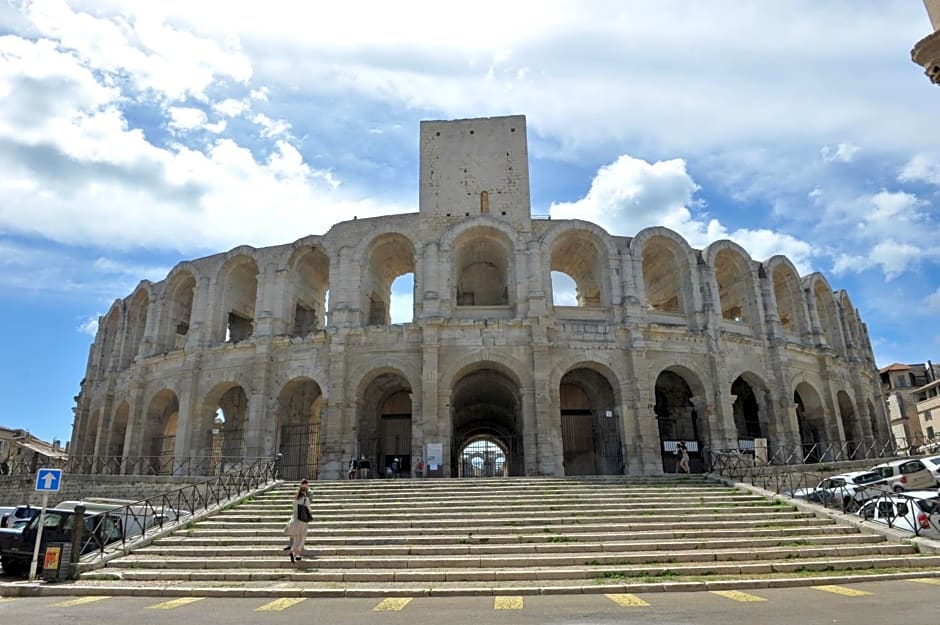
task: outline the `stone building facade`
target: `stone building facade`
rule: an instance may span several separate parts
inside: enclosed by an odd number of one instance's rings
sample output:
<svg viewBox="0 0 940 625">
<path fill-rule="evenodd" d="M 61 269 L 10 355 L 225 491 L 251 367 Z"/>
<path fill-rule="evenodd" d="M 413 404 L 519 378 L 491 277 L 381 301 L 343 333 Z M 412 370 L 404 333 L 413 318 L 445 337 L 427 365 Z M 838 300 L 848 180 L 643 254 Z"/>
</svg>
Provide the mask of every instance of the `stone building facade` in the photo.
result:
<svg viewBox="0 0 940 625">
<path fill-rule="evenodd" d="M 332 480 L 344 476 L 351 458 L 365 459 L 375 475 L 394 468 L 411 475 L 421 463 L 427 476 L 509 475 L 656 474 L 672 470 L 676 441 L 687 441 L 696 467 L 708 450 L 748 448 L 766 438 L 771 452 L 801 448 L 810 457 L 826 446 L 890 437 L 867 330 L 845 291 L 834 293 L 823 274 L 801 276 L 783 255 L 759 263 L 732 241 L 719 241 L 697 251 L 675 232 L 655 226 L 630 237 L 614 235 L 587 221 L 535 219 L 531 216 L 525 117 L 515 116 L 421 123 L 419 212 L 340 222 L 325 233 L 262 249 L 245 247 L 179 264 L 159 283 L 144 281 L 100 320 L 77 405 L 72 451 L 87 456 L 151 460 L 156 472 L 175 472 L 202 463 L 211 468 L 281 454 L 287 474 Z M 413 320 L 390 324 L 391 283 L 406 273 L 414 279 Z M 577 305 L 559 305 L 553 295 L 553 274 L 566 274 L 577 286 Z"/>
<path fill-rule="evenodd" d="M 924 68 L 925 73 L 933 84 L 940 84 L 940 0 L 923 0 L 933 28 L 933 32 L 917 42 L 911 52 L 911 56 L 913 61 Z"/>
</svg>

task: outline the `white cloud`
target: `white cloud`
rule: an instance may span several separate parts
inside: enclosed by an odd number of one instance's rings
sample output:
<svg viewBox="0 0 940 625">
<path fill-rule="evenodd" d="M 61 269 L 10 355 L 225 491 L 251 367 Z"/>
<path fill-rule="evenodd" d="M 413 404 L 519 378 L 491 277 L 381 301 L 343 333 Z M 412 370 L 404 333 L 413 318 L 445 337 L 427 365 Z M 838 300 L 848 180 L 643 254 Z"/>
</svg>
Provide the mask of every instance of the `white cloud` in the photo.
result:
<svg viewBox="0 0 940 625">
<path fill-rule="evenodd" d="M 171 107 L 166 110 L 170 116 L 169 127 L 174 130 L 187 131 L 202 127 L 208 122 L 208 118 L 205 112 L 200 109 L 188 107 Z"/>
<path fill-rule="evenodd" d="M 243 100 L 239 100 L 232 98 L 226 98 L 223 101 L 213 104 L 213 110 L 222 115 L 228 117 L 236 117 L 241 115 L 250 110 L 250 104 Z"/>
<path fill-rule="evenodd" d="M 97 336 L 98 324 L 98 317 L 89 317 L 76 328 L 78 332 L 93 337 Z"/>
<path fill-rule="evenodd" d="M 935 154 L 928 154 L 924 153 L 913 156 L 903 167 L 898 177 L 899 182 L 924 182 L 940 186 L 940 158 Z"/>
<path fill-rule="evenodd" d="M 875 205 L 875 210 L 866 215 L 866 220 L 870 222 L 877 222 L 894 220 L 901 218 L 907 221 L 915 221 L 919 216 L 916 209 L 925 203 L 912 194 L 904 192 L 890 192 L 883 190 L 871 196 L 871 203 Z"/>
<path fill-rule="evenodd" d="M 285 121 L 272 119 L 263 113 L 258 113 L 251 120 L 261 127 L 263 135 L 268 138 L 283 137 L 289 136 L 289 133 L 291 125 Z"/>
<path fill-rule="evenodd" d="M 881 266 L 887 280 L 891 280 L 907 270 L 909 266 L 922 258 L 924 254 L 921 249 L 912 245 L 895 241 L 890 239 L 879 243 L 872 249 L 870 258 L 873 262 Z"/>
<path fill-rule="evenodd" d="M 821 150 L 821 154 L 824 162 L 834 162 L 849 163 L 853 161 L 856 155 L 860 152 L 861 148 L 851 144 L 843 143 L 839 143 L 837 147 L 833 150 L 830 146 L 824 146 Z"/>
</svg>

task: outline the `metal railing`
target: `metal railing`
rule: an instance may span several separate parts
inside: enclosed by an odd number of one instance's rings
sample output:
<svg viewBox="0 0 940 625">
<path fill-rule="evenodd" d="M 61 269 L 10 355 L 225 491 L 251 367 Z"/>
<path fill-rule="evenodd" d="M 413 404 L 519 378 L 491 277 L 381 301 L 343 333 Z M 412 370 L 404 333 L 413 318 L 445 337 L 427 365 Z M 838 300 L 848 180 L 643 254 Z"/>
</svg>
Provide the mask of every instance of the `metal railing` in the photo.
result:
<svg viewBox="0 0 940 625">
<path fill-rule="evenodd" d="M 895 492 L 883 485 L 884 479 L 858 485 L 848 484 L 832 487 L 823 484 L 823 480 L 837 472 L 832 468 L 821 463 L 811 470 L 803 468 L 758 464 L 750 456 L 724 451 L 711 451 L 710 456 L 712 472 L 726 479 L 747 483 L 789 498 L 802 499 L 845 514 L 858 515 L 863 519 L 910 532 L 917 536 L 928 531 L 932 537 L 940 538 L 940 490 L 932 497 L 927 498 L 912 496 L 903 492 Z"/>
<path fill-rule="evenodd" d="M 35 474 L 38 468 L 60 468 L 65 474 L 82 475 L 167 476 L 190 476 L 201 477 L 218 475 L 269 460 L 269 457 L 215 456 L 187 458 L 177 461 L 171 456 L 102 457 L 88 456 L 77 456 L 64 459 L 39 460 L 32 458 L 12 458 L 0 463 L 0 476 L 21 476 Z"/>
<path fill-rule="evenodd" d="M 247 466 L 238 468 L 208 480 L 173 490 L 136 502 L 91 515 L 87 514 L 80 542 L 79 552 L 85 561 L 101 557 L 107 548 L 127 549 L 129 543 L 135 543 L 168 528 L 182 525 L 215 507 L 221 506 L 247 493 L 274 482 L 277 478 L 277 459 L 266 459 Z"/>
</svg>

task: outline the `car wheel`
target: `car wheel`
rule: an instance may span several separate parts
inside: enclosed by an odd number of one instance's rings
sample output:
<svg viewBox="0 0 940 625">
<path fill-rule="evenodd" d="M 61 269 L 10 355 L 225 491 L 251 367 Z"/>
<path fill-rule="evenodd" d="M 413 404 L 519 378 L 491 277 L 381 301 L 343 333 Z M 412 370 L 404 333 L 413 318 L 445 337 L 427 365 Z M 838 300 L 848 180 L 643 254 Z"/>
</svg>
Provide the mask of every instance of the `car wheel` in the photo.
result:
<svg viewBox="0 0 940 625">
<path fill-rule="evenodd" d="M 0 562 L 5 573 L 9 575 L 18 576 L 23 574 L 27 571 L 27 566 L 25 561 L 17 559 L 13 559 L 3 558 Z"/>
</svg>

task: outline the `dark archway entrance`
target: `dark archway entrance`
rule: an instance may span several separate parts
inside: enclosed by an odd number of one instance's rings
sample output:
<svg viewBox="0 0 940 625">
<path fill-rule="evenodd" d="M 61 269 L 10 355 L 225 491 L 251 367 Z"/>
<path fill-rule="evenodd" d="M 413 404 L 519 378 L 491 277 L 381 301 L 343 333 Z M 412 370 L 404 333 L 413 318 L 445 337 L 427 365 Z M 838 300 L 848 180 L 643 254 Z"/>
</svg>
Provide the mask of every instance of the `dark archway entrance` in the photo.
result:
<svg viewBox="0 0 940 625">
<path fill-rule="evenodd" d="M 319 384 L 308 378 L 299 378 L 288 383 L 279 395 L 277 406 L 279 469 L 279 476 L 286 480 L 317 479 L 320 455 L 320 431 L 323 397 Z"/>
<path fill-rule="evenodd" d="M 371 381 L 363 394 L 362 412 L 359 421 L 359 456 L 368 461 L 373 471 L 380 476 L 406 476 L 411 474 L 412 420 L 411 386 L 406 378 L 398 372 L 389 371 L 378 375 Z"/>
<path fill-rule="evenodd" d="M 691 472 L 704 472 L 705 468 L 701 458 L 698 415 L 692 401 L 694 395 L 690 384 L 683 375 L 667 369 L 658 376 L 655 386 L 655 401 L 654 410 L 658 423 L 660 437 L 663 468 L 664 472 L 675 472 L 678 458 L 674 453 L 679 442 L 684 442 L 687 446 L 690 457 Z"/>
<path fill-rule="evenodd" d="M 585 368 L 579 368 L 568 372 L 562 379 L 559 391 L 561 411 L 561 424 L 565 475 L 623 475 L 623 456 L 617 404 L 613 389 L 607 379 L 596 371 Z"/>
<path fill-rule="evenodd" d="M 797 417 L 801 441 L 801 448 L 802 462 L 807 463 L 819 462 L 824 454 L 823 448 L 825 427 L 821 400 L 817 392 L 808 384 L 804 382 L 798 385 L 794 393 L 794 403 L 796 407 Z"/>
<path fill-rule="evenodd" d="M 466 477 L 493 477 L 525 474 L 522 409 L 518 383 L 494 368 L 479 368 L 461 377 L 453 387 L 451 405 L 453 428 L 451 475 Z M 486 453 L 491 454 L 491 467 L 487 467 Z M 469 462 L 469 470 L 464 471 L 463 462 Z M 501 466 L 500 471 L 495 470 L 498 459 Z M 499 461 L 499 451 L 504 457 Z M 476 470 L 481 461 L 484 465 Z"/>
</svg>

